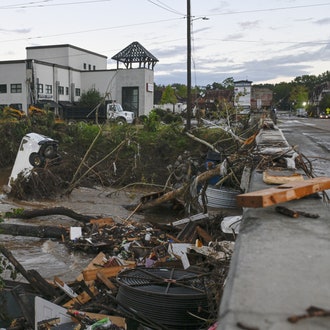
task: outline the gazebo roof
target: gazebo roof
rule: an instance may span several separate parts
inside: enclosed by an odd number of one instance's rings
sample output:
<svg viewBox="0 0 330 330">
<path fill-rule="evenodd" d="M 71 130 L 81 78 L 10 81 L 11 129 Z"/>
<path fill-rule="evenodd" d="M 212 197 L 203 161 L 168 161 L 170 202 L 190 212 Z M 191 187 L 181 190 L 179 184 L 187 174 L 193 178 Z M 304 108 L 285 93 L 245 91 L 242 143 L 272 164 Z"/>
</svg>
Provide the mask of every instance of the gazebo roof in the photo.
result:
<svg viewBox="0 0 330 330">
<path fill-rule="evenodd" d="M 111 58 L 117 61 L 117 67 L 119 66 L 119 62 L 123 62 L 126 68 L 133 68 L 132 63 L 139 63 L 139 68 L 143 67 L 146 68 L 153 69 L 155 65 L 159 60 L 143 47 L 140 43 L 135 41 L 118 53 Z"/>
</svg>

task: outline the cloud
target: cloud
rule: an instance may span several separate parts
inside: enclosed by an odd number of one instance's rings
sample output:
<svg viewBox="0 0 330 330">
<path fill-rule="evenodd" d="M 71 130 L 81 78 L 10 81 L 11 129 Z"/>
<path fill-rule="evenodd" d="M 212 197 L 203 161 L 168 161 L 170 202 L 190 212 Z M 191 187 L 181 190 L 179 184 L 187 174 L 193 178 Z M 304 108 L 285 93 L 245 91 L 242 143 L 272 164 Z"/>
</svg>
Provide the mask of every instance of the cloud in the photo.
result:
<svg viewBox="0 0 330 330">
<path fill-rule="evenodd" d="M 258 20 L 254 20 L 256 21 L 251 21 L 241 22 L 239 23 L 240 27 L 244 29 L 244 30 L 249 29 L 251 29 L 259 27 L 259 25 L 260 21 Z"/>
<path fill-rule="evenodd" d="M 240 33 L 236 33 L 234 34 L 230 34 L 223 38 L 222 40 L 225 41 L 229 41 L 242 39 L 244 36 L 244 34 Z"/>
<path fill-rule="evenodd" d="M 13 30 L 7 29 L 0 29 L 1 32 L 10 33 L 26 34 L 31 32 L 31 29 L 29 28 L 19 28 L 17 29 L 11 29 Z"/>
<path fill-rule="evenodd" d="M 321 19 L 314 21 L 315 24 L 322 25 L 326 25 L 330 24 L 330 18 L 325 18 Z"/>
<path fill-rule="evenodd" d="M 313 66 L 313 62 L 318 61 L 326 61 L 330 56 L 330 45 L 326 45 L 313 51 L 308 52 L 304 51 L 289 55 L 285 54 L 280 56 L 276 55 L 267 59 L 251 60 L 240 63 L 234 63 L 230 58 L 223 58 L 212 61 L 212 65 L 204 59 L 197 62 L 195 67 L 192 67 L 192 85 L 205 86 L 214 82 L 221 82 L 232 76 L 235 80 L 248 79 L 255 83 L 259 83 L 269 81 L 273 81 L 287 77 L 289 79 L 304 75 L 310 75 Z M 155 68 L 155 83 L 167 85 L 175 82 L 178 83 L 186 84 L 187 78 L 185 62 L 179 64 L 177 63 L 169 65 L 157 64 Z"/>
</svg>

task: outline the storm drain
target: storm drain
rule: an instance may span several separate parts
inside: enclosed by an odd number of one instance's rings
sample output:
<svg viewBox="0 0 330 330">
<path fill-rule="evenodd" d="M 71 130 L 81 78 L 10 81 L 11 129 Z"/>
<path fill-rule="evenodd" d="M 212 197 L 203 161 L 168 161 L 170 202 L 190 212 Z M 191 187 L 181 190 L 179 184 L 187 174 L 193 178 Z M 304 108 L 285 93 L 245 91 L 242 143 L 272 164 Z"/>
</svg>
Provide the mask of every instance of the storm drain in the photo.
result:
<svg viewBox="0 0 330 330">
<path fill-rule="evenodd" d="M 139 312 L 156 323 L 160 324 L 169 329 L 183 330 L 184 329 L 198 329 L 201 324 L 201 318 L 207 318 L 206 312 L 208 309 L 208 305 L 205 286 L 204 285 L 204 276 L 196 273 L 178 269 L 150 268 L 136 268 L 123 271 L 117 276 L 117 280 L 120 285 L 117 296 L 117 300 L 121 303 Z"/>
</svg>

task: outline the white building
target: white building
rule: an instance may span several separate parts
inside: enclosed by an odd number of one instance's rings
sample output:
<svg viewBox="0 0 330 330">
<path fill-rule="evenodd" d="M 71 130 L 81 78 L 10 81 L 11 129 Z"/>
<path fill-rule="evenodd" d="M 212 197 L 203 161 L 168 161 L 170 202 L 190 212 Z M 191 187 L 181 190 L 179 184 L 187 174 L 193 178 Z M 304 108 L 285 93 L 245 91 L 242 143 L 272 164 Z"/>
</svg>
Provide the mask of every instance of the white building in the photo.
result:
<svg viewBox="0 0 330 330">
<path fill-rule="evenodd" d="M 113 57 L 117 62 L 117 69 L 107 70 L 107 57 L 96 53 L 67 44 L 30 47 L 26 47 L 27 55 L 26 60 L 0 61 L 0 107 L 12 104 L 26 112 L 30 104 L 34 104 L 41 100 L 51 100 L 58 103 L 65 102 L 75 102 L 79 101 L 81 94 L 93 88 L 99 91 L 106 100 L 115 100 L 123 105 L 125 110 L 134 111 L 136 116 L 147 115 L 153 107 L 154 66 L 158 60 L 137 42 L 134 42 Z M 120 63 L 124 63 L 124 68 L 120 68 Z"/>
<path fill-rule="evenodd" d="M 251 107 L 251 89 L 252 81 L 245 80 L 241 80 L 239 81 L 235 81 L 234 84 L 234 103 L 235 107 L 238 107 L 242 109 L 242 111 L 250 111 Z"/>
</svg>

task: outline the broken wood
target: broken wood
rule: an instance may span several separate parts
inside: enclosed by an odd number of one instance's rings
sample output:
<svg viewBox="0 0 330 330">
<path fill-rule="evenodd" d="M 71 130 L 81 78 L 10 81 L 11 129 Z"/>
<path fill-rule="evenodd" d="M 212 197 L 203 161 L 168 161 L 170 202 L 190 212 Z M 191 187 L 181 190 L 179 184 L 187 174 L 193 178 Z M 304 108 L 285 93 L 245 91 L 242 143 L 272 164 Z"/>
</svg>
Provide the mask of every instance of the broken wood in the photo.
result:
<svg viewBox="0 0 330 330">
<path fill-rule="evenodd" d="M 330 316 L 330 310 L 326 310 L 318 307 L 312 306 L 306 310 L 307 312 L 306 314 L 290 316 L 287 320 L 291 323 L 296 323 L 300 320 L 307 318 L 316 317 L 325 317 Z"/>
<path fill-rule="evenodd" d="M 99 279 L 107 288 L 111 290 L 112 293 L 117 291 L 117 287 L 111 282 L 105 274 L 99 271 L 96 274 L 97 279 Z"/>
<path fill-rule="evenodd" d="M 207 219 L 209 218 L 209 214 L 207 213 L 198 213 L 200 214 L 196 214 L 183 219 L 178 220 L 171 223 L 170 224 L 170 225 L 177 226 L 179 225 L 189 223 L 187 222 L 192 222 L 200 220 Z"/>
<path fill-rule="evenodd" d="M 75 298 L 79 295 L 73 291 L 66 283 L 59 278 L 60 277 L 55 276 L 54 279 L 54 283 L 64 292 L 71 298 Z"/>
<path fill-rule="evenodd" d="M 289 216 L 293 218 L 297 218 L 299 217 L 299 213 L 297 212 L 282 206 L 277 206 L 275 209 L 275 211 L 284 215 L 285 215 Z"/>
<path fill-rule="evenodd" d="M 173 200 L 182 195 L 188 188 L 189 190 L 189 184 L 187 184 L 175 190 L 170 191 L 162 194 L 160 194 L 160 197 L 146 201 L 140 206 L 139 210 L 143 210 L 160 205 L 161 204 L 168 201 Z M 202 173 L 195 178 L 195 184 L 197 185 L 206 181 L 216 176 L 220 175 L 221 164 L 217 164 L 214 168 Z"/>
<path fill-rule="evenodd" d="M 129 264 L 122 266 L 108 267 L 92 269 L 88 269 L 84 271 L 83 272 L 83 277 L 85 281 L 95 280 L 97 277 L 97 273 L 99 272 L 109 278 L 110 277 L 116 276 L 119 272 L 127 268 L 133 268 L 136 266 L 135 263 L 133 264 Z"/>
<path fill-rule="evenodd" d="M 102 227 L 111 225 L 115 225 L 115 222 L 113 218 L 102 218 L 98 219 L 94 219 L 90 220 L 90 223 L 93 224 L 97 225 L 98 227 Z"/>
<path fill-rule="evenodd" d="M 91 300 L 91 296 L 85 291 L 84 291 L 64 304 L 63 307 L 68 308 L 73 308 L 77 303 L 80 305 L 86 304 L 87 302 Z M 98 293 L 99 293 L 96 287 L 94 286 L 93 285 L 90 289 L 90 290 L 95 297 Z"/>
<path fill-rule="evenodd" d="M 200 236 L 205 244 L 206 245 L 207 245 L 211 242 L 213 241 L 212 237 L 202 228 L 199 226 L 197 226 L 196 229 L 198 236 Z"/>
<path fill-rule="evenodd" d="M 319 216 L 318 214 L 314 214 L 302 211 L 297 211 L 289 209 L 283 206 L 278 206 L 274 209 L 278 212 L 282 214 L 287 215 L 291 217 L 296 218 L 300 216 L 300 215 L 305 217 L 312 218 L 318 218 Z"/>
<path fill-rule="evenodd" d="M 21 212 L 8 212 L 6 213 L 6 217 L 16 218 L 23 219 L 28 219 L 42 216 L 55 215 L 64 215 L 76 220 L 84 223 L 88 223 L 91 220 L 96 218 L 95 216 L 91 216 L 79 214 L 72 210 L 64 207 L 56 207 L 52 208 L 35 209 L 31 210 L 24 210 Z"/>
<path fill-rule="evenodd" d="M 312 218 L 319 218 L 319 215 L 318 214 L 308 213 L 310 212 L 298 211 L 300 210 L 297 211 L 299 215 L 301 215 L 305 217 Z"/>
<path fill-rule="evenodd" d="M 303 175 L 289 170 L 276 170 L 268 169 L 263 172 L 263 179 L 264 183 L 269 184 L 285 184 L 290 182 L 299 181 L 304 181 L 304 179 Z"/>
<path fill-rule="evenodd" d="M 272 188 L 265 189 L 253 192 L 237 195 L 237 202 L 239 206 L 244 207 L 258 208 L 259 207 L 267 207 L 272 205 L 281 203 L 286 202 L 292 200 L 299 199 L 309 195 L 329 189 L 330 189 L 330 178 L 326 177 L 316 177 L 318 178 L 309 179 L 302 182 L 298 181 L 285 184 Z"/>
</svg>

